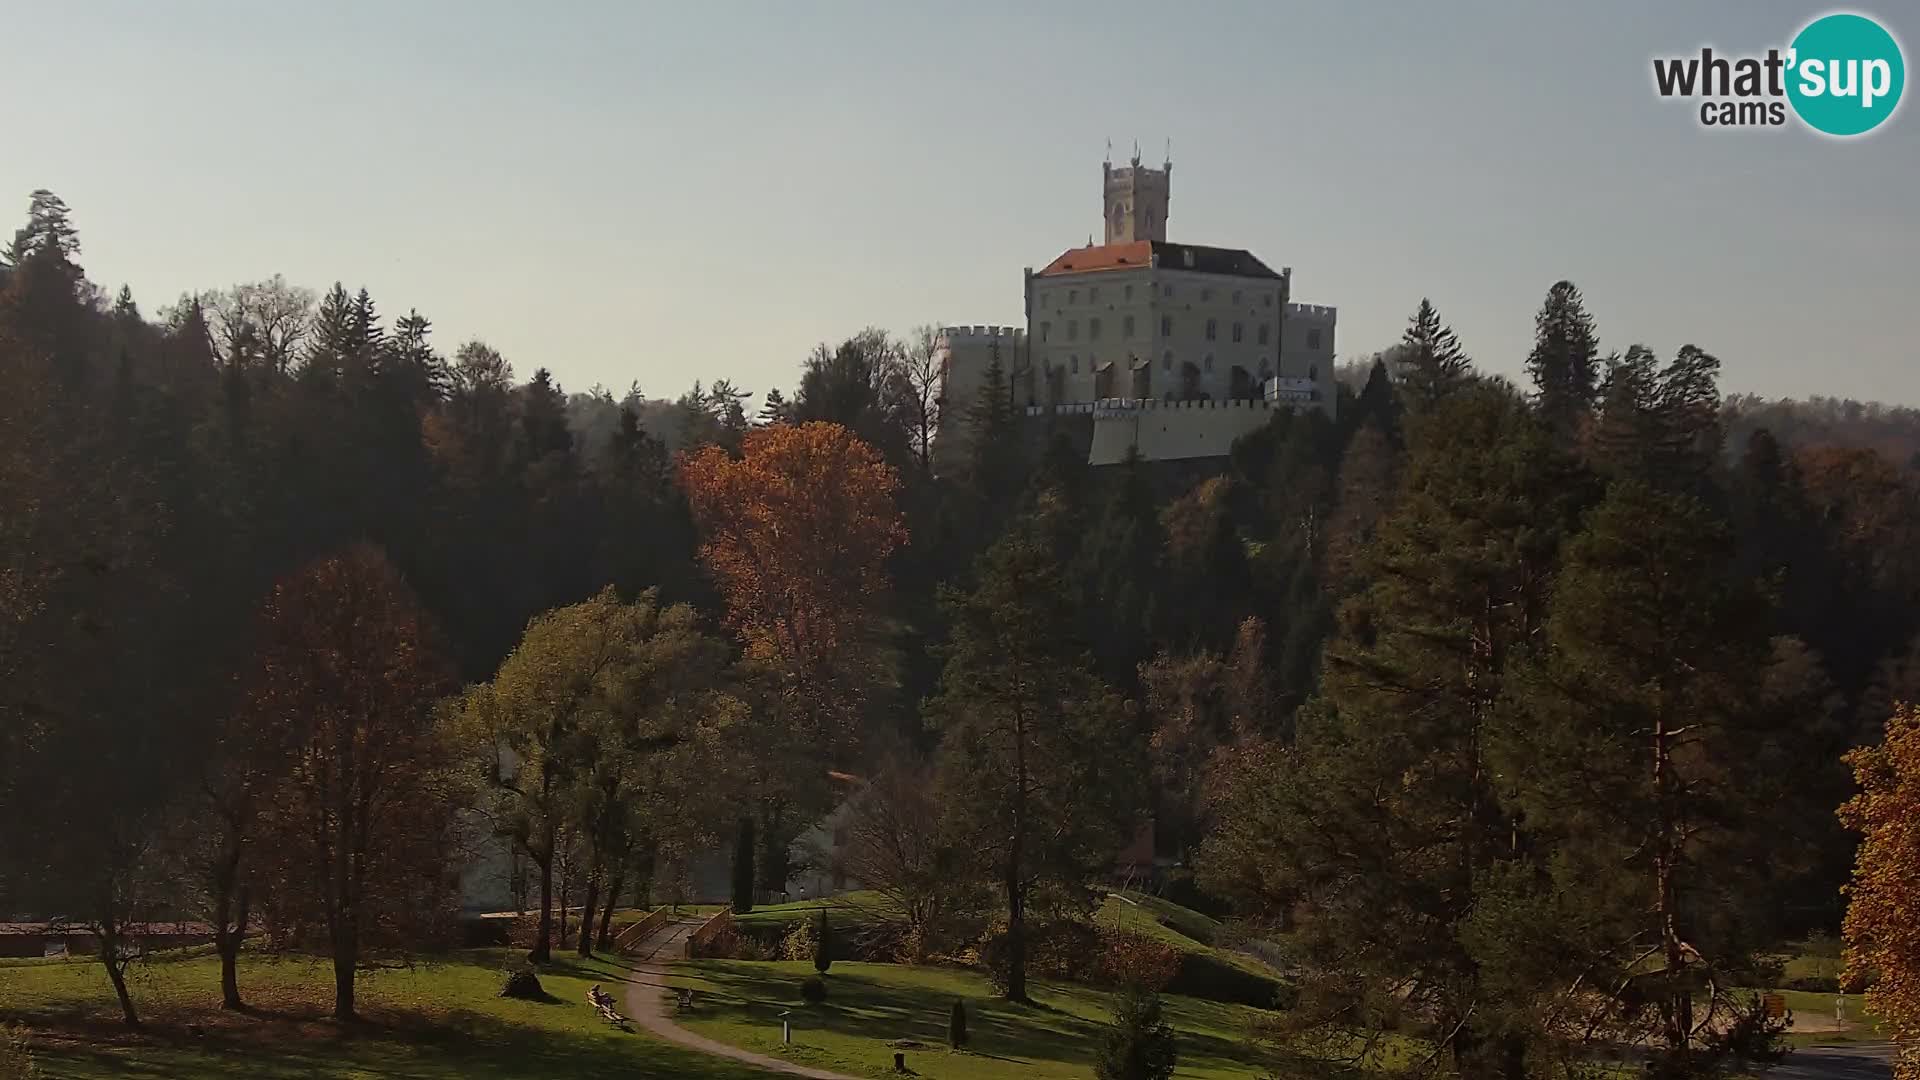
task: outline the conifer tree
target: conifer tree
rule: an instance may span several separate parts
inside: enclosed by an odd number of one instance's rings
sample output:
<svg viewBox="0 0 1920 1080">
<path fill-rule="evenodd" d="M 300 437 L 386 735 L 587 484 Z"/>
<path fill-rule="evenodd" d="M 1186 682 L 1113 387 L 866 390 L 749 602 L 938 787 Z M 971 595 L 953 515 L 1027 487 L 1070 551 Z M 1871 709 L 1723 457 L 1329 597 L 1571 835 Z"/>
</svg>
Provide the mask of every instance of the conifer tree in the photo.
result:
<svg viewBox="0 0 1920 1080">
<path fill-rule="evenodd" d="M 947 589 L 942 602 L 953 628 L 939 693 L 928 704 L 929 719 L 943 732 L 940 764 L 956 797 L 949 805 L 955 827 L 981 859 L 980 872 L 999 886 L 1007 920 L 1004 994 L 1009 1000 L 1025 1001 L 1028 901 L 1038 886 L 1078 890 L 1122 845 L 1142 807 L 1143 750 L 1119 699 L 1092 672 L 1091 659 L 1076 638 L 1074 615 L 1058 559 L 1060 523 L 1044 507 L 1018 524 L 983 557 L 978 586 L 969 594 Z"/>
<path fill-rule="evenodd" d="M 1452 329 L 1442 324 L 1435 308 L 1428 299 L 1423 298 L 1403 335 L 1401 347 L 1396 353 L 1401 391 L 1410 408 L 1419 409 L 1429 407 L 1457 387 L 1471 375 L 1471 364 Z"/>
<path fill-rule="evenodd" d="M 1163 1020 L 1161 1002 L 1157 994 L 1142 992 L 1124 992 L 1116 997 L 1112 1019 L 1096 1052 L 1094 1072 L 1098 1080 L 1169 1080 L 1176 1066 L 1177 1056 L 1172 1026 Z"/>
<path fill-rule="evenodd" d="M 1570 445 L 1591 408 L 1597 392 L 1601 359 L 1596 331 L 1577 287 L 1568 280 L 1553 285 L 1536 317 L 1536 339 L 1525 366 L 1536 387 L 1535 405 L 1566 446 Z"/>
<path fill-rule="evenodd" d="M 1738 1013 L 1723 991 L 1742 982 L 1750 951 L 1768 941 L 1769 914 L 1752 877 L 1780 850 L 1772 812 L 1783 804 L 1761 763 L 1773 738 L 1756 697 L 1769 656 L 1764 605 L 1751 585 L 1730 578 L 1731 542 L 1723 524 L 1692 495 L 1659 492 L 1638 481 L 1619 481 L 1588 516 L 1557 579 L 1545 631 L 1551 651 L 1535 654 L 1508 685 L 1513 706 L 1493 743 L 1500 772 L 1512 784 L 1513 807 L 1551 856 L 1551 894 L 1581 915 L 1578 954 L 1590 975 L 1583 985 L 1606 987 L 1611 999 L 1589 1003 L 1611 1022 L 1634 1013 L 1626 1003 L 1648 1002 L 1653 1022 L 1627 1036 L 1652 1036 L 1660 1047 L 1662 1076 L 1692 1075 L 1702 1034 L 1723 1029 Z"/>
</svg>

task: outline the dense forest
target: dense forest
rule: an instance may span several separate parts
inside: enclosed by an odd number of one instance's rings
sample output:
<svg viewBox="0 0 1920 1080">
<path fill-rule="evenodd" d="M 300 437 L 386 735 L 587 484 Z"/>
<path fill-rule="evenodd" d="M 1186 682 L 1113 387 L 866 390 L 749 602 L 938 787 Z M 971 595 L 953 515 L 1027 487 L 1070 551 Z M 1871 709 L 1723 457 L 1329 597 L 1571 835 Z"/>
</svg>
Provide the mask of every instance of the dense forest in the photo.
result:
<svg viewBox="0 0 1920 1080">
<path fill-rule="evenodd" d="M 539 878 L 539 960 L 555 946 L 554 892 L 571 888 L 592 913 L 706 847 L 736 849 L 739 905 L 782 887 L 793 838 L 846 794 L 835 775 L 865 778 L 850 870 L 901 901 L 903 951 L 921 957 L 974 937 L 1015 1000 L 1047 926 L 1068 920 L 1144 819 L 1187 901 L 1287 935 L 1293 1006 L 1269 1037 L 1317 1076 L 1364 1064 L 1381 1036 L 1416 1023 L 1459 1076 L 1561 1076 L 1592 1041 L 1636 1034 L 1661 1047 L 1667 1076 L 1691 1075 L 1766 1025 L 1729 988 L 1783 938 L 1839 926 L 1857 840 L 1834 815 L 1855 789 L 1844 753 L 1879 741 L 1896 704 L 1920 697 L 1920 428 L 1911 409 L 1722 396 L 1720 360 L 1704 349 L 1607 348 L 1570 282 L 1547 290 L 1523 387 L 1484 373 L 1429 303 L 1326 414 L 1286 411 L 1201 473 L 1136 461 L 1105 468 L 998 400 L 940 401 L 931 335 L 863 331 L 805 358 L 794 387 L 757 396 L 714 378 L 672 398 L 565 392 L 545 366 L 526 377 L 483 341 L 443 348 L 426 316 L 337 283 L 319 294 L 276 277 L 180 298 L 153 313 L 87 279 L 79 231 L 58 197 L 38 191 L 0 266 L 0 821 L 0 914 L 68 918 L 97 928 L 129 1023 L 138 1010 L 121 977 L 142 926 L 163 915 L 207 920 L 225 957 L 249 941 L 331 953 L 346 1018 L 357 965 L 446 936 L 461 853 L 477 833 L 506 837 Z M 970 430 L 966 459 L 935 474 L 930 450 L 941 424 Z"/>
</svg>

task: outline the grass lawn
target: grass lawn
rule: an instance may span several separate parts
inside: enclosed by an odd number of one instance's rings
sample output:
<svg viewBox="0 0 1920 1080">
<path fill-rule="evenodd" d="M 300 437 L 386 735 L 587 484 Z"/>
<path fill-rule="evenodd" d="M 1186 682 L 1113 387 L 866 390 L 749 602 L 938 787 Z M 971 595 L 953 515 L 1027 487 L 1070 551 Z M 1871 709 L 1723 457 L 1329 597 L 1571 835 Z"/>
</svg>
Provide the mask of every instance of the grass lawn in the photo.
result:
<svg viewBox="0 0 1920 1080">
<path fill-rule="evenodd" d="M 1035 1007 L 1015 1006 L 996 999 L 984 976 L 961 970 L 837 962 L 826 977 L 830 998 L 823 1006 L 803 1005 L 798 996 L 799 983 L 812 972 L 811 964 L 707 960 L 680 965 L 673 980 L 703 993 L 694 1014 L 677 1018 L 684 1026 L 716 1040 L 816 1067 L 875 1077 L 892 1076 L 892 1040 L 911 1039 L 926 1045 L 905 1050 L 908 1066 L 921 1076 L 941 1080 L 1001 1078 L 1089 1077 L 1094 1048 L 1108 1018 L 1105 992 L 1077 985 L 1045 984 L 1034 987 Z M 1260 1059 L 1245 1037 L 1259 1010 L 1167 995 L 1166 1018 L 1178 1030 L 1179 1078 L 1255 1077 L 1263 1074 Z M 945 1047 L 949 1010 L 956 997 L 966 1002 L 970 1043 L 966 1053 L 953 1053 Z M 792 1010 L 794 1045 L 781 1046 L 779 1012 Z"/>
<path fill-rule="evenodd" d="M 736 922 L 745 927 L 756 929 L 775 927 L 784 928 L 798 922 L 813 919 L 821 908 L 827 909 L 830 920 L 835 926 L 852 929 L 885 922 L 895 916 L 896 908 L 880 894 L 869 891 L 851 891 L 831 896 L 779 904 L 758 906 L 748 913 L 735 916 Z"/>
<path fill-rule="evenodd" d="M 244 957 L 240 984 L 254 1011 L 244 1016 L 219 1011 L 218 964 L 210 955 L 150 961 L 131 972 L 132 992 L 147 1028 L 137 1035 L 121 1028 L 114 996 L 99 963 L 85 960 L 13 963 L 0 967 L 0 1020 L 27 1025 L 46 1077 L 77 1080 L 97 1078 L 405 1078 L 409 1080 L 551 1080 L 555 1078 L 637 1078 L 643 1080 L 743 1080 L 768 1074 L 679 1048 L 640 1033 L 622 1034 L 599 1019 L 584 1002 L 586 987 L 600 981 L 618 995 L 623 969 L 603 961 L 556 967 L 539 975 L 552 1002 L 499 999 L 504 949 L 461 952 L 432 965 L 362 975 L 358 996 L 365 1022 L 346 1032 L 324 1018 L 331 1005 L 331 967 L 310 958 Z"/>
</svg>

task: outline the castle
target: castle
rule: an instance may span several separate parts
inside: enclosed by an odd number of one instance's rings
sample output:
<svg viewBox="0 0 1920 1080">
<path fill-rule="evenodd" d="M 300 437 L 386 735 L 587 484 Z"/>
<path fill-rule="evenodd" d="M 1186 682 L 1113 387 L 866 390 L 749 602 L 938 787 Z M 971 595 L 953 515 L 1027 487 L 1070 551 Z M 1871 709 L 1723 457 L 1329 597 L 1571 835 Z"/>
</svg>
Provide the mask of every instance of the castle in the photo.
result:
<svg viewBox="0 0 1920 1080">
<path fill-rule="evenodd" d="M 1246 250 L 1168 242 L 1171 161 L 1158 170 L 1142 166 L 1137 152 L 1127 167 L 1102 164 L 1104 243 L 1067 250 L 1040 270 L 1025 269 L 1025 326 L 943 326 L 936 343 L 942 374 L 943 419 L 935 448 L 937 461 L 957 461 L 967 444 L 966 414 L 985 388 L 996 359 L 1013 406 L 1029 415 L 1086 414 L 1092 418 L 1089 464 L 1116 464 L 1135 448 L 1148 461 L 1225 456 L 1235 439 L 1262 426 L 1280 406 L 1335 408 L 1333 373 L 1335 308 L 1291 302 L 1291 267 L 1275 271 Z"/>
</svg>

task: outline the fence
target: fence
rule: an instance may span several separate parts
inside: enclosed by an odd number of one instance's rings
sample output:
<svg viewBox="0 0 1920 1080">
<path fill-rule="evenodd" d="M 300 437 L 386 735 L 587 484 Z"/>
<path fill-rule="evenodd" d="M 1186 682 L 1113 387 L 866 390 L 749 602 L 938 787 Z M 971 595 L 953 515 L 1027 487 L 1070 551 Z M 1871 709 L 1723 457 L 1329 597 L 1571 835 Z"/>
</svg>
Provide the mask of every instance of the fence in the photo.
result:
<svg viewBox="0 0 1920 1080">
<path fill-rule="evenodd" d="M 621 955 L 629 954 L 642 942 L 654 932 L 667 924 L 671 918 L 670 909 L 664 906 L 655 909 L 640 920 L 627 926 L 615 937 L 614 950 Z"/>
<path fill-rule="evenodd" d="M 705 922 L 686 939 L 685 956 L 689 959 L 695 959 L 702 956 L 706 947 L 724 935 L 730 935 L 735 927 L 731 910 L 724 909 Z"/>
</svg>

